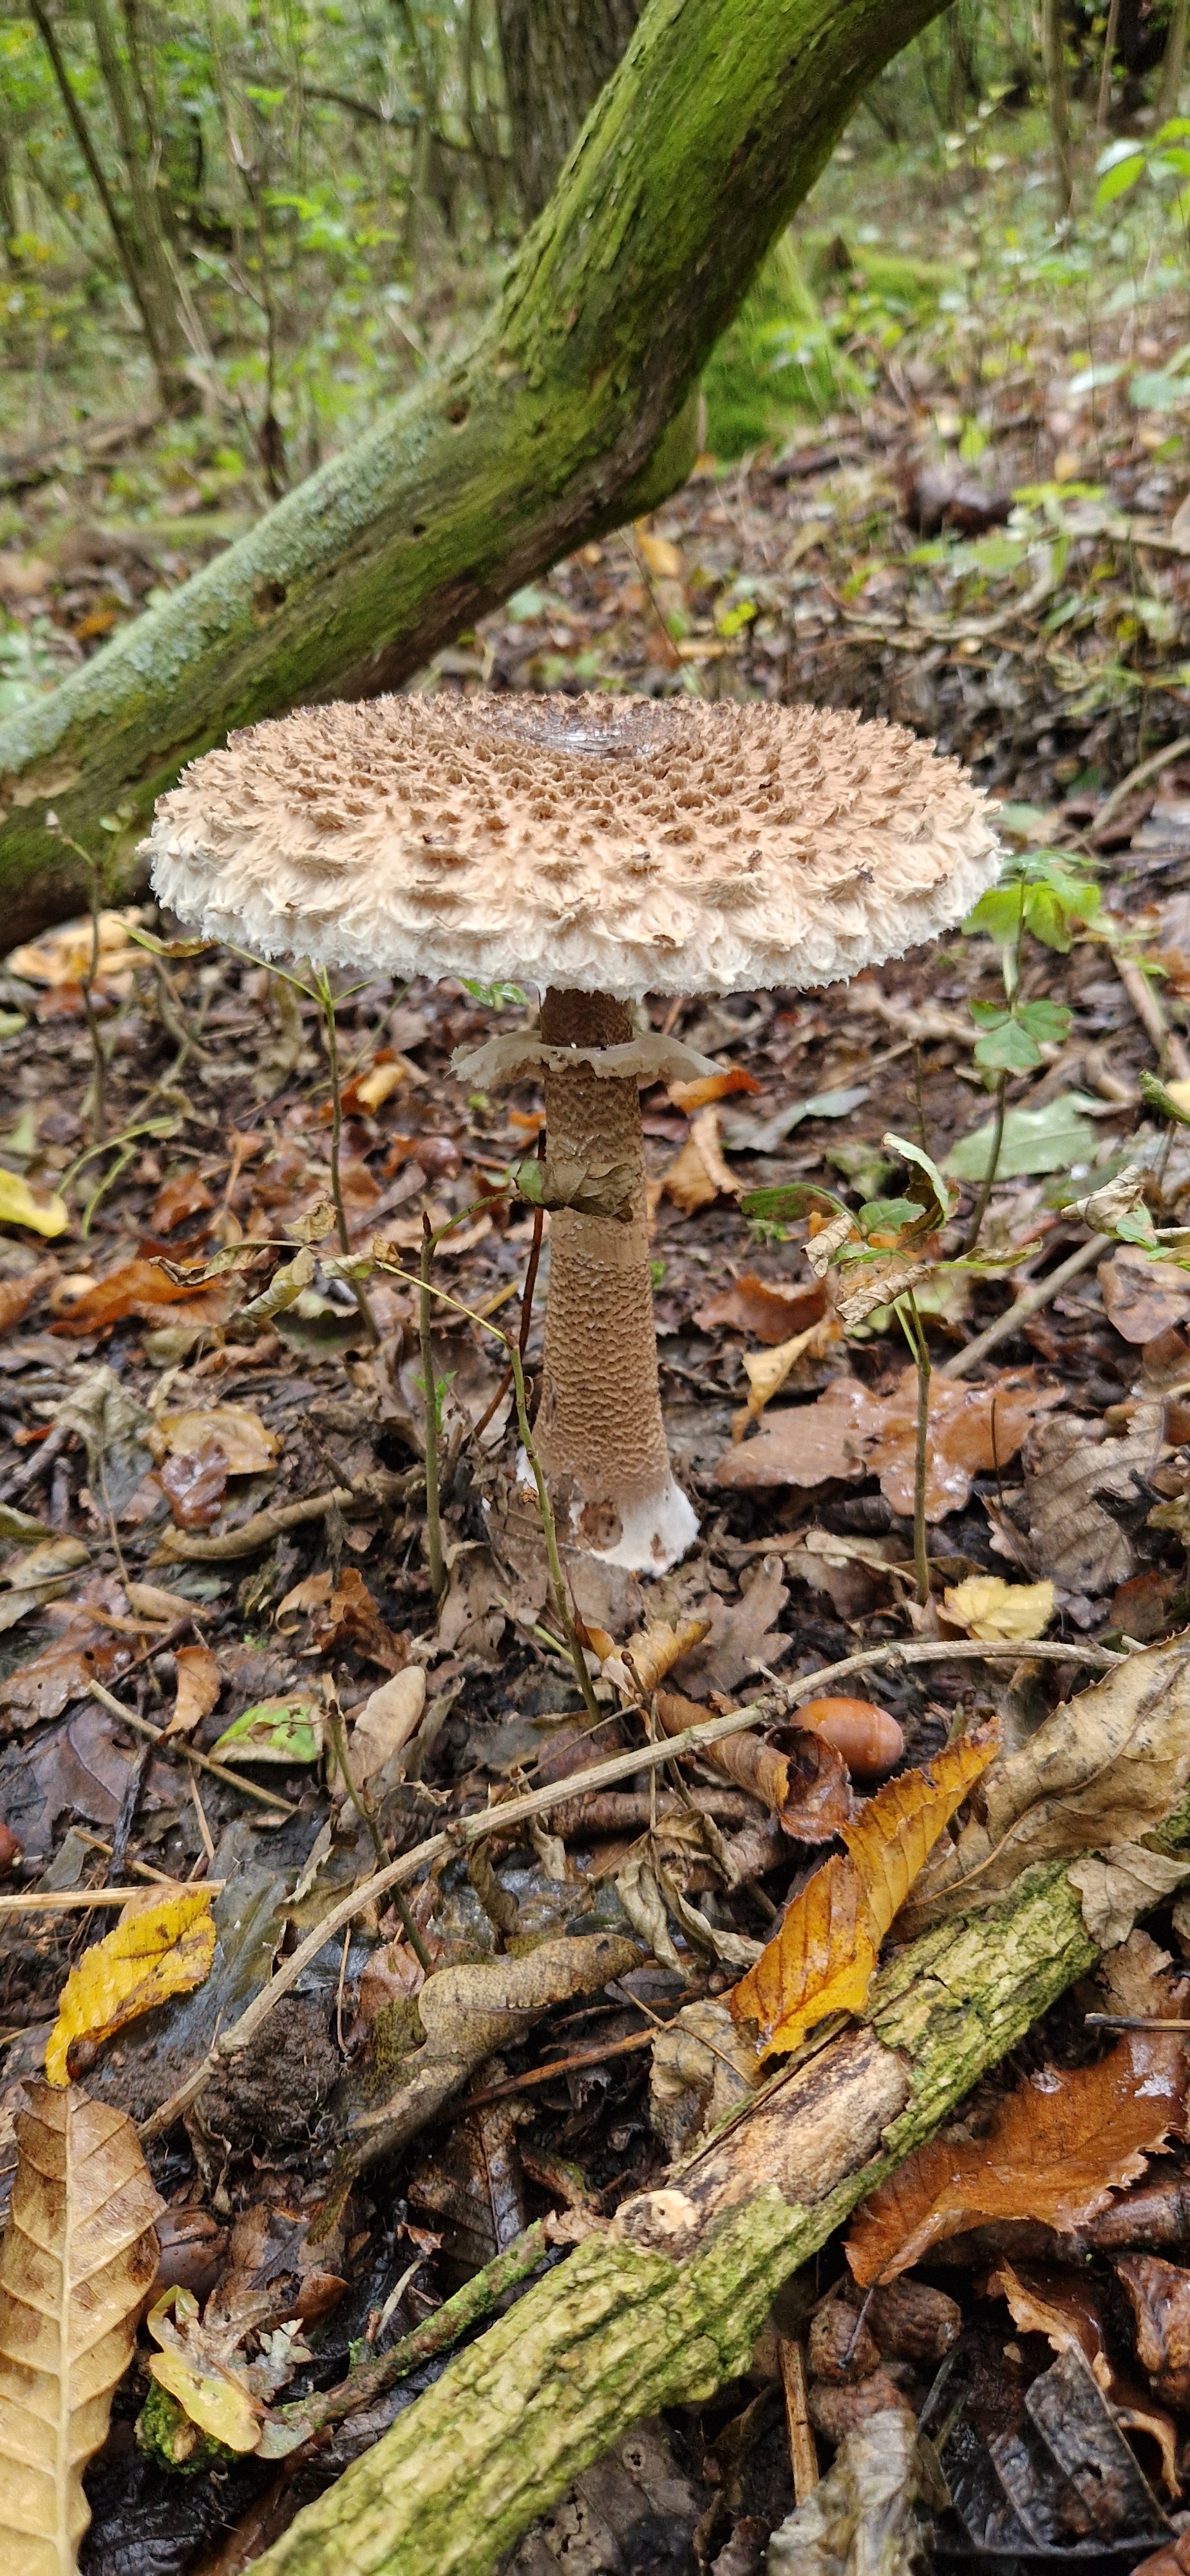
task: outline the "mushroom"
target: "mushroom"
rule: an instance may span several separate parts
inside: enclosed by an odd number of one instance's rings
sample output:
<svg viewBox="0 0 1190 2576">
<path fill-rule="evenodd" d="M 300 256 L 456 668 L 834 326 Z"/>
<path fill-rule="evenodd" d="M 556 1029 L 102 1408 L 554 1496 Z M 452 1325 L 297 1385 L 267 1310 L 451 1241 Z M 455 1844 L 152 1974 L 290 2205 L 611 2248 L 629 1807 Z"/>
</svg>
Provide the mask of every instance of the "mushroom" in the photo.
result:
<svg viewBox="0 0 1190 2576">
<path fill-rule="evenodd" d="M 637 1032 L 632 1006 L 646 997 L 821 985 L 898 954 L 960 919 L 997 875 L 998 850 L 985 799 L 961 768 L 903 729 L 830 709 L 602 696 L 440 695 L 310 707 L 236 735 L 195 762 L 158 804 L 150 844 L 155 892 L 181 919 L 267 956 L 303 954 L 330 967 L 535 984 L 543 994 L 539 1029 L 497 1039 L 457 1064 L 473 1082 L 544 1074 L 548 1152 L 542 1192 L 552 1212 L 544 1371 L 536 1434 L 552 1490 L 570 1508 L 571 1540 L 622 1567 L 659 1574 L 690 1547 L 698 1520 L 671 1472 L 658 1390 L 639 1085 L 713 1069 L 676 1041 Z"/>
</svg>

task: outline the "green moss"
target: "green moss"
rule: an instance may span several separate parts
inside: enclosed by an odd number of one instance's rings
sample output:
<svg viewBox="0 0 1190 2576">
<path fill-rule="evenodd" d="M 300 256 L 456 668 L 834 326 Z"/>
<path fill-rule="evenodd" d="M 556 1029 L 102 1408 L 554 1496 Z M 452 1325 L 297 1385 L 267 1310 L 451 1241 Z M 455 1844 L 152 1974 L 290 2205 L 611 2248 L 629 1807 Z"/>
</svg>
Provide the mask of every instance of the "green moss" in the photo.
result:
<svg viewBox="0 0 1190 2576">
<path fill-rule="evenodd" d="M 190 2419 L 175 2398 L 154 2380 L 150 2380 L 146 2399 L 135 2424 L 135 2439 L 144 2456 L 158 2467 L 176 2474 L 188 2475 L 232 2463 L 237 2456 L 227 2446 L 203 2433 Z"/>
</svg>

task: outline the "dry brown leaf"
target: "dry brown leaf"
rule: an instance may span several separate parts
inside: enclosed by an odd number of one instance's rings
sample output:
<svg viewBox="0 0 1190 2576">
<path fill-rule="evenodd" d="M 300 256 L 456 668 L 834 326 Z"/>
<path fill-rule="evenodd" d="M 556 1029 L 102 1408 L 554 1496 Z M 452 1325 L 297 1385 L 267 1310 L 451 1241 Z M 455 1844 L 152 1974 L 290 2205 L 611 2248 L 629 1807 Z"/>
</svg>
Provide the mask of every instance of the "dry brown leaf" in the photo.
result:
<svg viewBox="0 0 1190 2576">
<path fill-rule="evenodd" d="M 1126 1942 L 1139 1915 L 1152 1910 L 1190 1875 L 1190 1860 L 1176 1859 L 1127 1840 L 1113 1846 L 1108 1854 L 1088 1854 L 1072 1863 L 1066 1875 L 1079 1892 L 1084 1923 L 1091 1939 L 1106 1952 Z"/>
<path fill-rule="evenodd" d="M 21 1277 L 0 1281 L 0 1335 L 8 1332 L 21 1321 L 43 1289 L 58 1275 L 55 1262 L 40 1263 Z"/>
<path fill-rule="evenodd" d="M 1190 1777 L 1190 1646 L 1179 1641 L 1137 1650 L 1100 1681 L 1054 1710 L 1020 1751 L 993 1767 L 984 1786 L 984 1819 L 965 1824 L 941 1880 L 931 1873 L 930 1900 L 950 1907 L 971 1893 L 1000 1889 L 1036 1863 L 1137 1840 L 1171 1813 Z"/>
<path fill-rule="evenodd" d="M 88 1619 L 82 1632 L 54 1641 L 0 1682 L 0 1710 L 16 1710 L 28 1724 L 58 1718 L 70 1702 L 84 1695 L 93 1679 L 111 1686 L 134 1658 L 135 1648 L 131 1643 L 100 1638 Z"/>
<path fill-rule="evenodd" d="M 792 1838 L 810 1843 L 829 1841 L 855 1813 L 844 1762 L 826 1740 L 803 1728 L 794 1726 L 777 1729 L 766 1737 L 743 1733 L 707 1750 L 706 1761 L 776 1813 L 783 1828 Z M 704 1708 L 680 1695 L 660 1692 L 656 1701 L 657 1716 L 665 1733 L 676 1734 L 704 1719 Z"/>
<path fill-rule="evenodd" d="M 1157 2394 L 1182 2414 L 1190 2407 L 1190 2271 L 1150 2254 L 1140 2253 L 1119 2257 L 1114 2267 L 1131 2300 L 1135 2316 L 1137 2355 Z"/>
<path fill-rule="evenodd" d="M 1172 1326 L 1183 1323 L 1190 1314 L 1190 1274 L 1174 1262 L 1149 1260 L 1139 1246 L 1120 1245 L 1097 1272 L 1105 1310 L 1114 1329 L 1129 1343 L 1144 1344 Z"/>
<path fill-rule="evenodd" d="M 839 1319 L 845 1331 L 851 1331 L 882 1309 L 892 1305 L 897 1298 L 929 1278 L 934 1268 L 934 1261 L 891 1251 L 881 1259 L 851 1266 L 839 1278 L 836 1290 L 836 1302 Z"/>
<path fill-rule="evenodd" d="M 1123 2431 L 1145 2432 L 1158 2448 L 1166 2492 L 1176 2500 L 1182 2491 L 1178 2470 L 1179 2434 L 1174 2418 L 1156 2405 L 1147 2387 L 1120 2374 L 1112 2362 L 1102 2310 L 1102 2294 L 1073 2268 L 1014 2267 L 1002 2256 L 985 2284 L 985 2296 L 1003 2296 L 1019 2332 L 1044 2334 L 1056 2354 L 1080 2349 Z M 896 2294 L 897 2286 L 913 2287 L 907 2282 L 875 2293 L 875 2299 Z"/>
<path fill-rule="evenodd" d="M 724 1326 L 747 1332 L 768 1345 L 779 1345 L 821 1319 L 827 1309 L 826 1285 L 818 1280 L 810 1285 L 767 1281 L 752 1273 L 746 1273 L 695 1310 L 693 1320 L 702 1331 Z"/>
<path fill-rule="evenodd" d="M 313 1643 L 325 1653 L 346 1647 L 393 1674 L 407 1663 L 407 1639 L 389 1630 L 364 1579 L 355 1568 L 343 1566 L 336 1587 L 323 1606 L 315 1611 L 311 1632 Z"/>
<path fill-rule="evenodd" d="M 83 1954 L 69 1974 L 59 2001 L 58 2017 L 45 2048 L 47 2082 L 58 2088 L 69 2084 L 68 2052 L 79 2041 L 99 2042 L 174 1995 L 193 1991 L 208 1976 L 217 1937 L 211 1913 L 212 1891 L 201 1885 L 132 1912 Z"/>
<path fill-rule="evenodd" d="M 663 1190 L 687 1214 L 693 1214 L 720 1195 L 738 1196 L 741 1185 L 735 1180 L 724 1159 L 720 1142 L 718 1112 L 712 1105 L 699 1111 L 692 1120 L 690 1134 L 664 1178 Z"/>
<path fill-rule="evenodd" d="M 981 2138 L 936 2138 L 920 2148 L 865 2201 L 852 2224 L 845 2251 L 853 2274 L 863 2287 L 911 2268 L 942 2240 L 989 2221 L 1029 2218 L 1068 2233 L 1107 2207 L 1114 2193 L 1146 2171 L 1147 2158 L 1181 2121 L 1184 2052 L 1177 2038 L 1131 2033 L 1102 2062 L 1074 2069 L 1046 2068 L 1025 2081 L 1001 2105 Z"/>
<path fill-rule="evenodd" d="M 411 1740 L 420 1725 L 426 1702 L 426 1677 L 424 1667 L 410 1664 L 375 1690 L 354 1716 L 351 1740 L 351 1763 L 355 1783 L 361 1787 L 382 1770 L 387 1762 Z"/>
<path fill-rule="evenodd" d="M 149 1212 L 148 1221 L 150 1230 L 156 1234 L 168 1234 L 185 1218 L 209 1209 L 214 1205 L 212 1194 L 195 1171 L 173 1176 L 161 1186 Z"/>
<path fill-rule="evenodd" d="M 757 2021 L 766 2054 L 795 2048 L 810 2028 L 834 2011 L 861 2009 L 883 1937 L 934 1844 L 995 1751 L 998 1737 L 989 1728 L 945 1748 L 928 1769 L 911 1771 L 886 1784 L 842 1830 L 848 1857 L 833 1857 L 790 1904 L 777 1934 L 731 1996 L 732 2017 Z"/>
<path fill-rule="evenodd" d="M 724 1097 L 739 1093 L 757 1094 L 761 1089 L 760 1081 L 741 1067 L 734 1066 L 690 1081 L 674 1081 L 668 1085 L 668 1097 L 673 1105 L 689 1115 Z"/>
<path fill-rule="evenodd" d="M 817 1356 L 841 1336 L 839 1322 L 833 1312 L 824 1315 L 795 1333 L 785 1342 L 758 1353 L 745 1353 L 743 1363 L 749 1382 L 749 1394 L 745 1408 L 733 1418 L 733 1439 L 743 1437 L 751 1422 L 759 1418 L 766 1406 L 785 1384 L 797 1360 L 806 1355 Z"/>
<path fill-rule="evenodd" d="M 706 1617 L 683 1618 L 676 1627 L 666 1620 L 651 1621 L 645 1630 L 634 1635 L 603 1667 L 604 1675 L 633 1700 L 651 1695 L 680 1660 L 703 1642 L 710 1632 L 712 1622 Z"/>
<path fill-rule="evenodd" d="M 917 1410 L 916 1373 L 909 1368 L 892 1396 L 876 1398 L 859 1379 L 838 1378 L 813 1405 L 788 1409 L 770 1417 L 756 1436 L 727 1451 L 715 1468 L 716 1483 L 739 1490 L 762 1490 L 781 1485 L 812 1486 L 830 1479 L 878 1475 L 885 1498 L 897 1514 L 913 1516 Z M 1062 1401 L 1061 1388 L 1040 1386 L 1033 1369 L 1006 1372 L 990 1385 L 969 1385 L 934 1374 L 930 1388 L 926 1517 L 932 1523 L 965 1506 L 976 1474 L 1008 1464 L 1035 1421 Z"/>
<path fill-rule="evenodd" d="M 203 1642 L 181 1646 L 176 1649 L 177 1682 L 174 1709 L 166 1730 L 169 1735 L 189 1733 L 216 1705 L 220 1694 L 221 1680 L 217 1661 L 212 1649 Z"/>
<path fill-rule="evenodd" d="M 195 1603 L 186 1597 L 158 1586 L 129 1580 L 125 1588 L 130 1609 L 138 1620 L 158 1621 L 171 1625 L 194 1615 Z"/>
<path fill-rule="evenodd" d="M 328 1602 L 333 1588 L 333 1577 L 325 1570 L 305 1578 L 287 1592 L 280 1603 L 274 1616 L 274 1623 L 279 1629 L 283 1619 L 293 1613 L 306 1614 L 320 1608 Z M 294 1633 L 291 1628 L 281 1633 Z"/>
<path fill-rule="evenodd" d="M 220 1446 L 228 1476 L 259 1474 L 273 1470 L 281 1443 L 253 1409 L 235 1403 L 210 1407 L 163 1413 L 154 1424 L 149 1440 L 158 1463 L 168 1456 L 185 1456 L 205 1448 L 212 1440 Z"/>
<path fill-rule="evenodd" d="M 1013 1532 L 1001 1545 L 1038 1576 L 1048 1576 L 1064 1591 L 1097 1596 L 1122 1584 L 1134 1569 L 1128 1536 L 1098 1495 L 1135 1506 L 1138 1478 L 1148 1478 L 1159 1457 L 1163 1438 L 1163 1404 L 1159 1401 L 1137 1407 L 1123 1437 L 1108 1438 L 1103 1423 L 1065 1414 L 1038 1426 L 1027 1441 L 1024 1457 L 1027 1540 Z"/>
<path fill-rule="evenodd" d="M 210 1323 L 226 1321 L 234 1291 L 224 1282 L 187 1284 L 171 1279 L 159 1262 L 151 1260 L 135 1260 L 115 1270 L 83 1292 L 51 1329 L 56 1336 L 77 1337 L 107 1330 L 130 1316 L 155 1324 L 160 1320 L 177 1321 L 175 1317 L 163 1315 L 163 1310 L 184 1302 L 188 1308 L 187 1321 Z"/>
<path fill-rule="evenodd" d="M 156 2271 L 159 2250 L 153 2223 L 163 2204 L 150 2180 L 131 2119 L 73 2087 L 66 2093 L 35 2083 L 15 2121 L 19 2158 L 0 2264 L 0 2454 L 7 2561 L 15 2576 L 74 2576 L 77 2549 L 90 2519 L 81 2474 L 106 2437 L 113 2392 L 132 2358 L 139 2312 Z"/>
</svg>

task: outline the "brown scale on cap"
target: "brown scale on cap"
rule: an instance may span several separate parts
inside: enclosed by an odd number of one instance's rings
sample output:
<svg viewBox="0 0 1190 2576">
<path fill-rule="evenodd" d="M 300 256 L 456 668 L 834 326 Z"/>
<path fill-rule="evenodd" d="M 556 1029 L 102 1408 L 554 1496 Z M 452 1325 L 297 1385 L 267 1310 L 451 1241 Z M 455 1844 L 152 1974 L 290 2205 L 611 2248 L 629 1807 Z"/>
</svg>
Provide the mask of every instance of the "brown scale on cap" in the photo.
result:
<svg viewBox="0 0 1190 2576">
<path fill-rule="evenodd" d="M 618 996 L 822 983 L 889 957 L 961 916 L 994 875 L 995 839 L 984 800 L 959 766 L 903 730 L 838 711 L 640 699 L 438 695 L 304 709 L 236 736 L 192 765 L 158 807 L 151 842 L 156 890 L 179 913 L 267 955 L 302 952 L 319 961 L 409 975 L 467 974 L 489 983 L 513 978 Z"/>
<path fill-rule="evenodd" d="M 996 876 L 998 852 L 985 800 L 960 767 L 901 729 L 834 711 L 674 700 L 444 695 L 305 709 L 237 736 L 194 763 L 158 805 L 151 841 L 155 892 L 182 918 L 267 956 L 294 954 L 367 972 L 533 982 L 546 994 L 541 1023 L 550 1157 L 594 1175 L 631 1169 L 636 1181 L 613 1217 L 556 1206 L 538 1440 L 551 1484 L 569 1508 L 572 1540 L 631 1568 L 660 1573 L 692 1544 L 697 1518 L 670 1471 L 657 1379 L 637 1066 L 596 1071 L 602 1050 L 632 1040 L 630 1002 L 651 993 L 699 994 L 829 982 L 897 954 L 961 918 Z"/>
</svg>

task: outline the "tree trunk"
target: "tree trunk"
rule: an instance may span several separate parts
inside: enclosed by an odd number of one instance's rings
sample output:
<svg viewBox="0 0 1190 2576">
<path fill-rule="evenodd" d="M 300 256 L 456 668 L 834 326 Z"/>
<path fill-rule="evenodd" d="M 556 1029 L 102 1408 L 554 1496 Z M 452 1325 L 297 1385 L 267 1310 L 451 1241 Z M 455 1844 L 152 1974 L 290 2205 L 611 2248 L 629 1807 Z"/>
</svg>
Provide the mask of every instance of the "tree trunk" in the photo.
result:
<svg viewBox="0 0 1190 2576">
<path fill-rule="evenodd" d="M 1185 69 L 1187 36 L 1188 0 L 1174 0 L 1174 7 L 1169 23 L 1157 105 L 1158 124 L 1177 114 Z"/>
<path fill-rule="evenodd" d="M 660 2407 L 703 2400 L 743 2368 L 779 2286 L 940 2122 L 1097 1955 L 1062 1865 L 1034 1870 L 993 1907 L 935 1928 L 895 1956 L 876 1978 L 865 2019 L 778 2080 L 741 2122 L 728 2126 L 663 2188 L 623 2206 L 608 2237 L 591 2238 L 448 2367 L 438 2382 L 255 2564 L 254 2576 L 425 2576 L 483 2576 L 531 2521 L 634 2424 Z"/>
<path fill-rule="evenodd" d="M 134 233 L 142 312 L 152 312 L 152 342 L 163 392 L 172 408 L 184 397 L 186 386 L 182 371 L 185 346 L 172 267 L 161 218 L 160 202 L 150 169 L 151 136 L 140 129 L 126 65 L 112 23 L 107 0 L 90 0 L 90 12 L 99 64 L 120 147 L 134 219 Z"/>
<path fill-rule="evenodd" d="M 120 821 L 107 864 L 113 895 L 137 881 L 133 851 L 156 798 L 188 760 L 236 727 L 304 702 L 394 689 L 451 637 L 578 544 L 657 502 L 682 481 L 694 457 L 695 407 L 685 399 L 772 240 L 814 181 L 870 78 L 944 6 L 944 0 L 769 0 L 743 11 L 735 0 L 653 0 L 546 212 L 525 242 L 473 347 L 442 377 L 421 383 L 353 447 L 321 468 L 224 554 L 116 638 L 59 689 L 0 726 L 0 896 L 10 941 L 86 905 L 87 869 L 44 825 L 47 805 L 82 845 L 94 847 L 100 817 Z"/>
<path fill-rule="evenodd" d="M 543 209 L 573 143 L 592 106 L 619 63 L 640 17 L 641 0 L 497 0 L 497 15 L 513 149 L 514 175 L 525 218 L 532 222 Z"/>
</svg>

